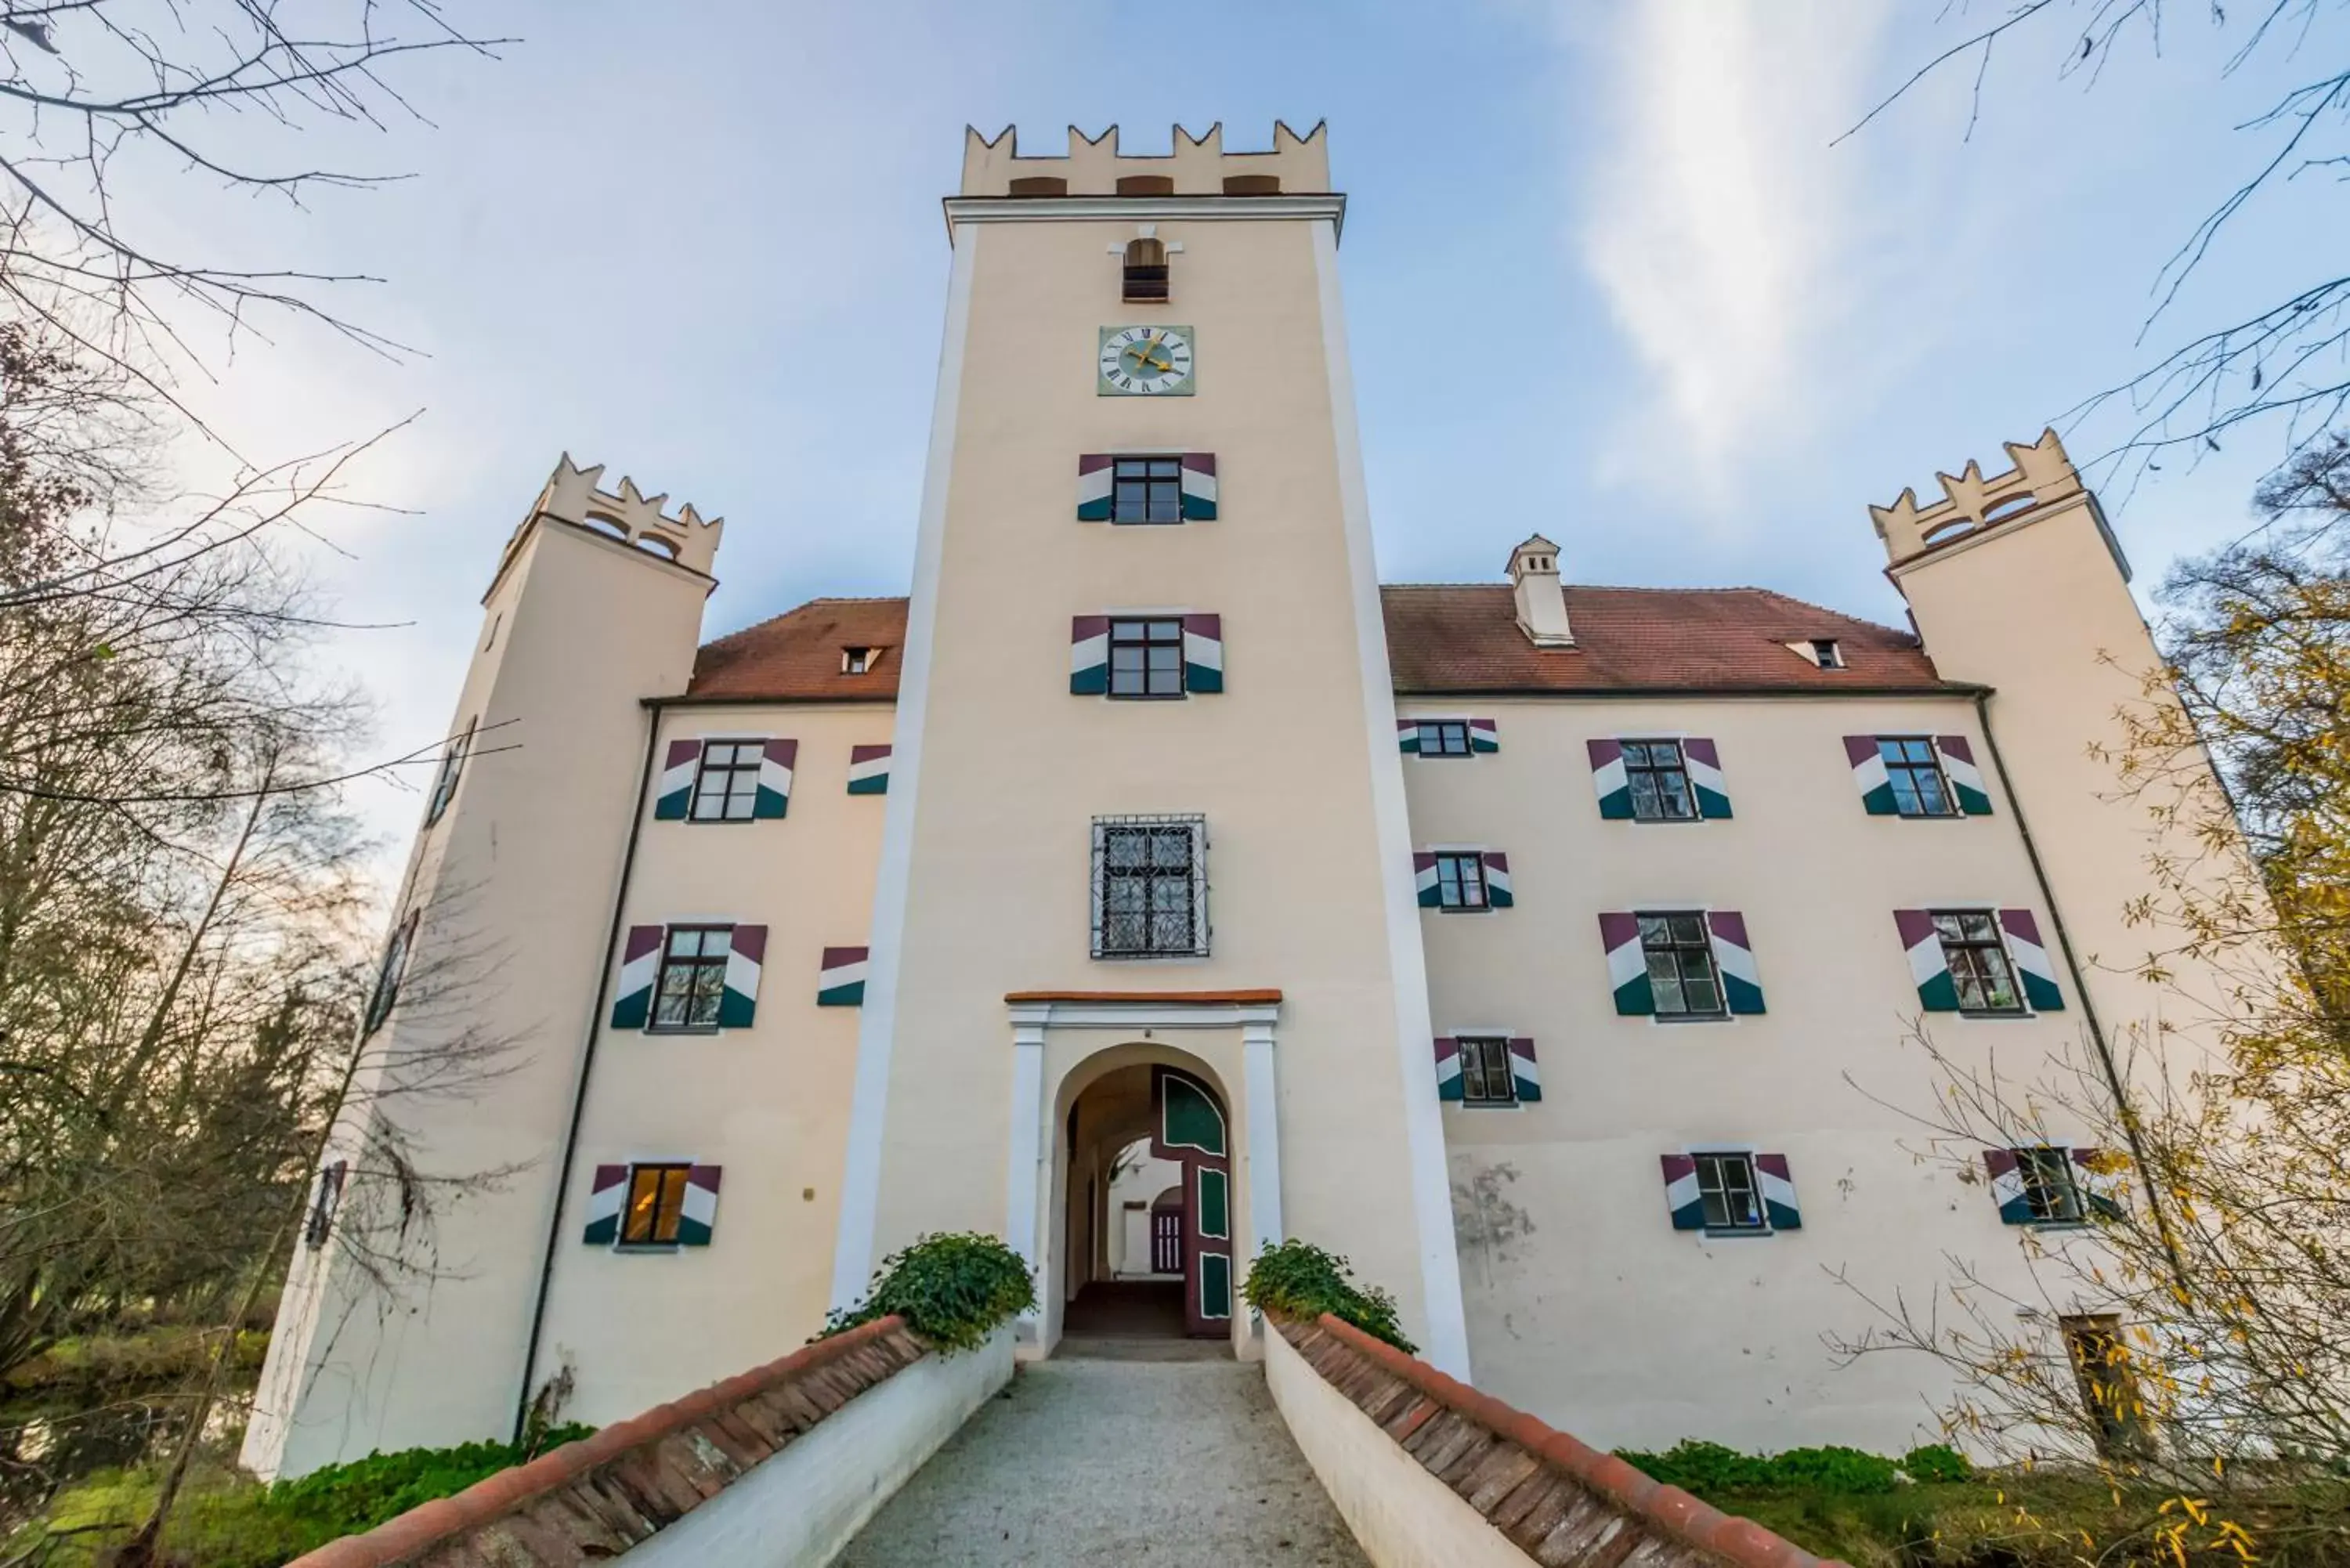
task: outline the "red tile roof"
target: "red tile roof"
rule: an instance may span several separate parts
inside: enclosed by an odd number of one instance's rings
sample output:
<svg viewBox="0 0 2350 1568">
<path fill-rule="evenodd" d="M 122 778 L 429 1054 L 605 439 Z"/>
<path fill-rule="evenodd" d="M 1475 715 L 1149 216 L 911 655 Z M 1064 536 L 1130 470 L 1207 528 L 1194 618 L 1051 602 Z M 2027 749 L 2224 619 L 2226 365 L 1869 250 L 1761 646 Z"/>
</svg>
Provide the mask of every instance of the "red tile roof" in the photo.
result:
<svg viewBox="0 0 2350 1568">
<path fill-rule="evenodd" d="M 1803 692 L 1965 690 L 1942 680 L 1913 636 L 1758 588 L 1656 589 L 1567 586 L 1565 590 L 1575 648 L 1537 648 L 1516 627 L 1513 588 L 1498 585 L 1388 585 L 1380 590 L 1395 691 L 1404 694 L 1677 691 Z M 798 701 L 890 699 L 896 694 L 907 603 L 903 598 L 818 599 L 702 647 L 687 695 L 694 699 Z M 1837 640 L 1847 669 L 1823 671 L 1783 645 L 1822 637 Z M 881 649 L 868 674 L 844 675 L 840 650 L 849 646 Z"/>
<path fill-rule="evenodd" d="M 1759 588 L 1660 589 L 1566 586 L 1564 590 L 1574 648 L 1536 648 L 1518 628 L 1512 587 L 1502 585 L 1389 585 L 1381 588 L 1394 689 L 1399 693 L 1685 691 L 1739 691 L 1946 689 L 1915 637 Z M 1816 639 L 1834 639 L 1847 668 L 1823 670 L 1784 645 Z"/>
</svg>

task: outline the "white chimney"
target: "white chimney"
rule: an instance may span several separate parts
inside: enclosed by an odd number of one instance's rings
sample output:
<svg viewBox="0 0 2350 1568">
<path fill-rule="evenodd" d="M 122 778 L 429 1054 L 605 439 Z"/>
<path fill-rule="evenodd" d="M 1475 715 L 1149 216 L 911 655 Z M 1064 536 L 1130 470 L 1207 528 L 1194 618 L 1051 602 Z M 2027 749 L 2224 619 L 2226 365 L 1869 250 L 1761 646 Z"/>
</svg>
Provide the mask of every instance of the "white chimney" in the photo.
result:
<svg viewBox="0 0 2350 1568">
<path fill-rule="evenodd" d="M 1514 591 L 1517 625 L 1539 647 L 1570 647 L 1575 644 L 1565 608 L 1557 563 L 1557 545 L 1537 534 L 1513 550 L 1508 567 Z"/>
</svg>

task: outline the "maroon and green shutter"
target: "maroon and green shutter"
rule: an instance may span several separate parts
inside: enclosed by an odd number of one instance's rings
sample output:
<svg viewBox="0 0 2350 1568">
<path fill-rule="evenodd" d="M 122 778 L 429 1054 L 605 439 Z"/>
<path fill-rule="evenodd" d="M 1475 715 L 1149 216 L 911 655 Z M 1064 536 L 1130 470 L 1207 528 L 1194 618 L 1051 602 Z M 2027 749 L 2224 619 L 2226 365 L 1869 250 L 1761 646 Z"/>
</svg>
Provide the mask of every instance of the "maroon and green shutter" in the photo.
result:
<svg viewBox="0 0 2350 1568">
<path fill-rule="evenodd" d="M 677 1232 L 677 1242 L 682 1246 L 708 1246 L 713 1234 L 722 1167 L 695 1164 L 689 1168 Z"/>
<path fill-rule="evenodd" d="M 673 740 L 667 744 L 664 763 L 657 784 L 654 815 L 657 820 L 682 820 L 688 817 L 702 743 L 699 739 Z"/>
<path fill-rule="evenodd" d="M 1218 514 L 1219 492 L 1216 457 L 1209 453 L 1183 453 L 1180 459 L 1180 513 L 1185 521 L 1216 520 Z"/>
<path fill-rule="evenodd" d="M 1108 643 L 1109 618 L 1102 616 L 1072 617 L 1070 691 L 1073 695 L 1107 695 L 1108 689 Z"/>
<path fill-rule="evenodd" d="M 583 1244 L 607 1246 L 617 1245 L 628 1190 L 629 1168 L 623 1164 L 607 1164 L 594 1167 L 582 1237 Z"/>
<path fill-rule="evenodd" d="M 1526 1037 L 1510 1037 L 1506 1043 L 1516 1099 L 1521 1103 L 1538 1103 L 1542 1098 L 1542 1085 L 1534 1040 Z"/>
<path fill-rule="evenodd" d="M 1114 501 L 1114 457 L 1110 454 L 1081 454 L 1078 459 L 1076 520 L 1082 522 L 1107 522 L 1112 518 Z"/>
<path fill-rule="evenodd" d="M 658 925 L 629 927 L 624 939 L 621 965 L 610 1017 L 611 1027 L 620 1030 L 641 1030 L 649 1026 L 654 990 L 658 980 L 664 928 Z"/>
<path fill-rule="evenodd" d="M 1220 693 L 1224 690 L 1223 647 L 1220 614 L 1187 614 L 1182 617 L 1184 689 L 1189 693 Z"/>
<path fill-rule="evenodd" d="M 889 743 L 852 745 L 846 793 L 853 795 L 868 794 L 883 794 L 887 793 L 892 748 Z"/>
<path fill-rule="evenodd" d="M 1617 1013 L 1630 1016 L 1654 1015 L 1655 1004 L 1638 917 L 1633 911 L 1599 912 L 1598 919 Z"/>
<path fill-rule="evenodd" d="M 823 1006 L 862 1006 L 869 954 L 867 947 L 828 947 L 822 950 L 816 1005 Z"/>
<path fill-rule="evenodd" d="M 754 1023 L 767 934 L 766 926 L 743 924 L 733 927 L 717 1022 L 720 1028 L 748 1027 Z"/>
</svg>

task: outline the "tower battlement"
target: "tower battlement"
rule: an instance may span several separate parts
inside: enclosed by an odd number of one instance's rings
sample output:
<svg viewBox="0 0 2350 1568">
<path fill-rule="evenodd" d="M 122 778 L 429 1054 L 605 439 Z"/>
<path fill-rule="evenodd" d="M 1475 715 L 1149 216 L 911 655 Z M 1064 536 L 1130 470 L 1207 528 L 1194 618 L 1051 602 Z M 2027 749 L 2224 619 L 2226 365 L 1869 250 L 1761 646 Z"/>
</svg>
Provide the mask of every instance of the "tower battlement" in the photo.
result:
<svg viewBox="0 0 2350 1568">
<path fill-rule="evenodd" d="M 1906 488 L 1891 507 L 1870 506 L 1872 520 L 1894 566 L 2085 492 L 2080 476 L 2053 429 L 2046 429 L 2035 443 L 2003 442 L 2012 466 L 2005 472 L 1985 477 L 1976 461 L 1970 460 L 1960 475 L 1937 474 L 1945 500 L 1919 508 L 1914 490 Z"/>
<path fill-rule="evenodd" d="M 497 575 L 502 576 L 534 524 L 543 516 L 610 535 L 631 545 L 710 576 L 724 524 L 723 517 L 702 519 L 691 503 L 682 504 L 674 517 L 665 513 L 666 493 L 646 498 L 628 476 L 621 477 L 618 493 L 602 490 L 598 483 L 606 465 L 578 466 L 564 452 L 551 476 L 503 551 Z"/>
<path fill-rule="evenodd" d="M 1180 125 L 1174 127 L 1170 154 L 1132 155 L 1120 152 L 1118 126 L 1113 125 L 1093 139 L 1073 126 L 1068 129 L 1066 155 L 1022 156 L 1015 127 L 1007 126 L 992 140 L 967 126 L 961 193 L 964 196 L 1256 195 L 1329 192 L 1326 124 L 1319 121 L 1302 138 L 1284 122 L 1275 121 L 1273 148 L 1263 151 L 1226 151 L 1220 122 L 1197 138 Z"/>
</svg>

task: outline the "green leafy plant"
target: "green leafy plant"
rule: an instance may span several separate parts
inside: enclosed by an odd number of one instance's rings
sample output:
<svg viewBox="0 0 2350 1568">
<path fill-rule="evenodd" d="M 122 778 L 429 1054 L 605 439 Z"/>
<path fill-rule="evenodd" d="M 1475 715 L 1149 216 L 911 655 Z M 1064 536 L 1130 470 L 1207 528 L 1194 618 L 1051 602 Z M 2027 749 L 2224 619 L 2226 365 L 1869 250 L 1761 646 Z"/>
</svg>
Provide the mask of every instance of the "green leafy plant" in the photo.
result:
<svg viewBox="0 0 2350 1568">
<path fill-rule="evenodd" d="M 1888 1459 L 1845 1447 L 1798 1448 L 1770 1456 L 1749 1455 L 1707 1440 L 1685 1440 L 1660 1453 L 1621 1450 L 1617 1455 L 1659 1481 L 1679 1487 L 1701 1498 L 1778 1490 L 1847 1496 L 1889 1493 L 1898 1485 L 1904 1467 Z M 1966 1461 L 1949 1449 L 1916 1449 L 1916 1454 L 1939 1454 L 1964 1468 Z"/>
<path fill-rule="evenodd" d="M 826 1338 L 881 1317 L 897 1314 L 922 1338 L 947 1353 L 978 1347 L 1002 1323 L 1036 1305 L 1033 1278 L 1024 1261 L 996 1237 L 975 1233 L 925 1234 L 909 1247 L 886 1258 L 873 1277 L 866 1300 L 852 1309 L 834 1309 L 817 1338 Z"/>
<path fill-rule="evenodd" d="M 1264 1249 L 1255 1261 L 1243 1287 L 1243 1298 L 1260 1311 L 1309 1321 L 1326 1312 L 1409 1354 L 1418 1348 L 1402 1332 L 1396 1302 L 1383 1288 L 1359 1286 L 1346 1258 L 1293 1238 Z"/>
<path fill-rule="evenodd" d="M 1910 1480 L 1922 1484 L 1963 1482 L 1974 1478 L 1974 1466 L 1963 1454 L 1947 1445 L 1934 1444 L 1914 1448 L 1899 1460 L 1899 1469 Z"/>
<path fill-rule="evenodd" d="M 345 1464 L 329 1466 L 269 1487 L 267 1503 L 269 1510 L 334 1528 L 341 1534 L 366 1530 L 426 1501 L 452 1495 L 501 1470 L 526 1462 L 538 1453 L 591 1435 L 594 1428 L 576 1423 L 546 1428 L 535 1446 L 491 1442 L 374 1454 Z"/>
</svg>

